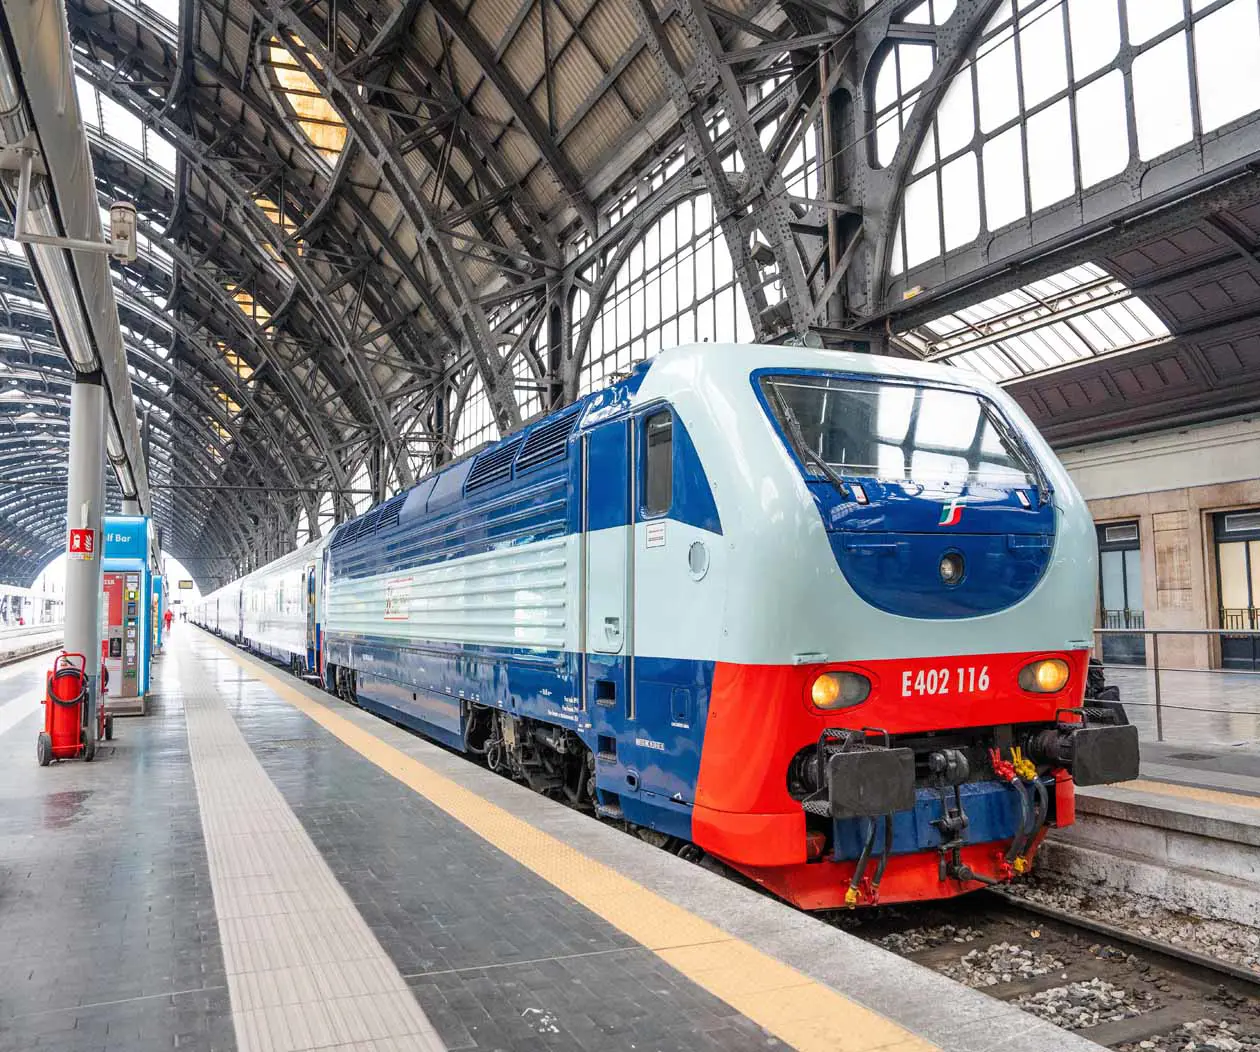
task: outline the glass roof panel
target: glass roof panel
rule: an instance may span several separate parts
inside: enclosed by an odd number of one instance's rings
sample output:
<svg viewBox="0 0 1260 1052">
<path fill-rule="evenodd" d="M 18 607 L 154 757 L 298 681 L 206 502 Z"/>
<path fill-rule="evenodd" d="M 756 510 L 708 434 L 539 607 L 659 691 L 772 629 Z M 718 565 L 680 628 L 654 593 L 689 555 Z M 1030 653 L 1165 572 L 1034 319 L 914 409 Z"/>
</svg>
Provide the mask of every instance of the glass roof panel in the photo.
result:
<svg viewBox="0 0 1260 1052">
<path fill-rule="evenodd" d="M 222 341 L 217 341 L 217 346 L 230 370 L 240 379 L 244 381 L 251 381 L 254 370 L 238 353 L 228 348 L 227 344 Z"/>
<path fill-rule="evenodd" d="M 1126 351 L 1170 338 L 1170 333 L 1153 311 L 1122 283 L 1094 264 L 1084 264 L 944 315 L 897 334 L 896 339 L 924 359 L 971 369 L 1001 384 L 1100 355 Z"/>
<path fill-rule="evenodd" d="M 334 163 L 344 147 L 347 134 L 345 124 L 335 110 L 326 100 L 314 82 L 285 46 L 273 37 L 268 47 L 268 59 L 281 93 L 296 118 L 298 126 L 319 155 L 330 164 Z"/>
<path fill-rule="evenodd" d="M 173 185 L 176 157 L 176 151 L 173 145 L 157 132 L 146 126 L 129 110 L 103 94 L 81 75 L 75 74 L 76 94 L 81 114 L 91 141 L 132 162 L 141 161 L 151 174 L 168 185 Z"/>
<path fill-rule="evenodd" d="M 270 312 L 260 303 L 254 297 L 250 292 L 237 286 L 230 285 L 226 286 L 233 299 L 244 314 L 258 325 L 264 325 L 270 318 Z"/>
</svg>

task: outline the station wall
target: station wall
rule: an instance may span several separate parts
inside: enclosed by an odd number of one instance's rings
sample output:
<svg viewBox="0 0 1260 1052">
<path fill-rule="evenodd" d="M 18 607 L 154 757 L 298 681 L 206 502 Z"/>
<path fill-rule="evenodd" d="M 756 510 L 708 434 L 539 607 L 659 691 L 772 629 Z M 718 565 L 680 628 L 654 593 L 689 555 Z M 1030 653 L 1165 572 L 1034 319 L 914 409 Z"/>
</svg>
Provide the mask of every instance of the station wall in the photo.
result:
<svg viewBox="0 0 1260 1052">
<path fill-rule="evenodd" d="M 1058 452 L 1090 507 L 1099 529 L 1103 555 L 1098 622 L 1100 626 L 1187 629 L 1255 626 L 1260 599 L 1260 564 L 1239 575 L 1246 563 L 1233 548 L 1222 554 L 1225 525 L 1249 524 L 1250 517 L 1226 514 L 1260 510 L 1260 416 L 1245 416 L 1214 423 L 1064 449 Z M 1159 641 L 1160 667 L 1248 667 L 1238 644 L 1205 637 L 1164 636 Z M 1152 662 L 1150 647 L 1129 655 L 1129 660 Z M 1129 590 L 1122 608 L 1116 597 Z M 1260 542 L 1254 542 L 1249 551 L 1260 553 Z M 1134 550 L 1125 562 L 1123 548 Z M 1136 536 L 1124 526 L 1136 525 Z"/>
</svg>

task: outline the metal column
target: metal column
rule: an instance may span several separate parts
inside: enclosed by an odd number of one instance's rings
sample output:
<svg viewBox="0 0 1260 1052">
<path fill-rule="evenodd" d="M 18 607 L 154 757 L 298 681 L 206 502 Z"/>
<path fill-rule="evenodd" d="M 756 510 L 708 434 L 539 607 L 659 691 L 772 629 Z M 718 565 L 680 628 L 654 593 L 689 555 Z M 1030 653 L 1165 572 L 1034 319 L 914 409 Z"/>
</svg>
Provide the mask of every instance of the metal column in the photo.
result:
<svg viewBox="0 0 1260 1052">
<path fill-rule="evenodd" d="M 67 514 L 68 555 L 65 573 L 66 614 L 64 648 L 66 652 L 84 654 L 87 660 L 88 690 L 87 735 L 94 742 L 97 728 L 98 682 L 100 660 L 100 606 L 102 586 L 101 566 L 104 540 L 101 532 L 104 497 L 105 435 L 105 392 L 99 380 L 78 379 L 72 384 L 71 397 Z M 90 530 L 90 543 L 70 544 L 72 530 Z"/>
<path fill-rule="evenodd" d="M 140 505 L 138 500 L 123 499 L 121 509 L 122 515 L 137 516 L 141 514 Z"/>
</svg>

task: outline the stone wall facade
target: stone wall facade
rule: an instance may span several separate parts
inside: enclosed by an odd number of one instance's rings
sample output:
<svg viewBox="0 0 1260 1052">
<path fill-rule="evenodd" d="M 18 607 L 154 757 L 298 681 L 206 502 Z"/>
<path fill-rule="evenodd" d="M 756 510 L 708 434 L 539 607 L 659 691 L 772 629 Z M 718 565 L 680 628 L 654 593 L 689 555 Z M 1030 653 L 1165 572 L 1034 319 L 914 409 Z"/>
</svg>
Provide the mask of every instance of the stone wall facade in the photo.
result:
<svg viewBox="0 0 1260 1052">
<path fill-rule="evenodd" d="M 1214 424 L 1059 451 L 1060 455 L 1086 499 L 1097 524 L 1137 521 L 1139 531 L 1145 623 L 1148 629 L 1199 629 L 1219 627 L 1219 596 L 1214 517 L 1223 512 L 1260 509 L 1260 419 L 1250 417 Z M 1159 659 L 1161 667 L 1210 668 L 1219 667 L 1219 644 L 1212 638 L 1164 636 L 1159 639 Z M 1147 663 L 1154 659 L 1148 642 Z"/>
</svg>

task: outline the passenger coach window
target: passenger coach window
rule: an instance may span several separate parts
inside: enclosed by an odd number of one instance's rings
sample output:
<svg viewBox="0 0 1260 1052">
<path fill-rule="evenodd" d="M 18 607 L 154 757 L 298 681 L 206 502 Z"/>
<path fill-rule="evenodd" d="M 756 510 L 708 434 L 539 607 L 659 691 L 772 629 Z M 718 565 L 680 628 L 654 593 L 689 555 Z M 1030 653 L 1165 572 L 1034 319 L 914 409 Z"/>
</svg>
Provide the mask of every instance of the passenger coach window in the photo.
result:
<svg viewBox="0 0 1260 1052">
<path fill-rule="evenodd" d="M 647 515 L 660 515 L 669 512 L 672 502 L 672 413 L 667 409 L 653 413 L 645 419 L 644 432 L 646 447 L 645 457 L 644 510 Z"/>
</svg>

